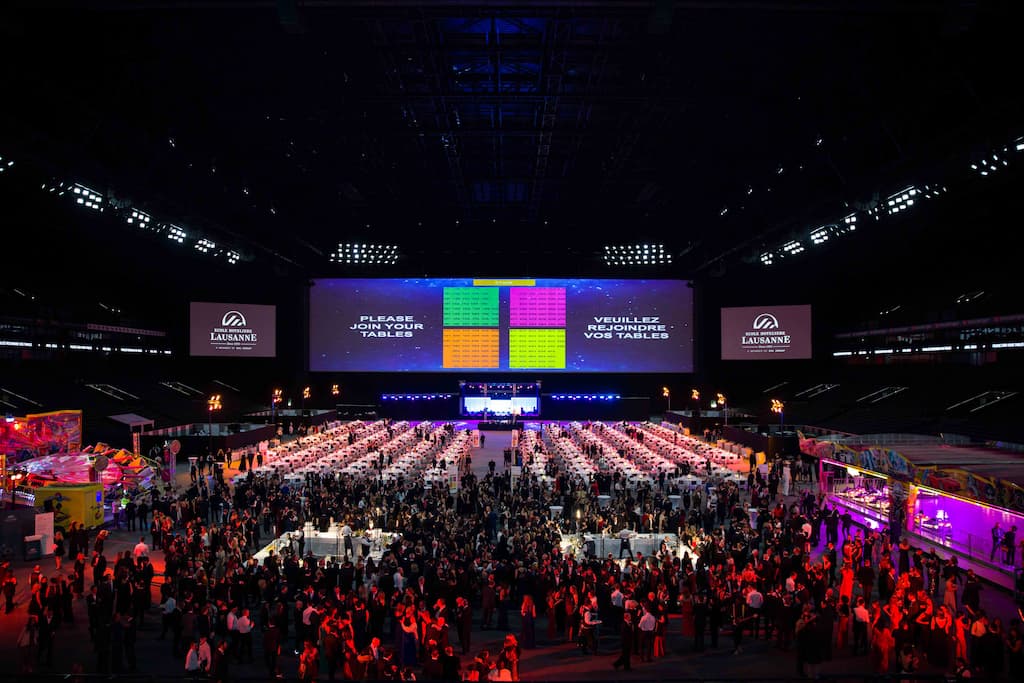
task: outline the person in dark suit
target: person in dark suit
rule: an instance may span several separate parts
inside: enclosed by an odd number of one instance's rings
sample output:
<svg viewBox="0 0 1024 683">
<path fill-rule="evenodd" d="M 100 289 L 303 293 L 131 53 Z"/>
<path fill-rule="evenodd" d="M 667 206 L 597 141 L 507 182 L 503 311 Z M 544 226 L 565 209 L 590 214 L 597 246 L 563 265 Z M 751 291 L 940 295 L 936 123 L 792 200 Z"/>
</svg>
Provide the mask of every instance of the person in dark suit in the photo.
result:
<svg viewBox="0 0 1024 683">
<path fill-rule="evenodd" d="M 48 606 L 39 618 L 37 662 L 42 663 L 45 655 L 47 665 L 52 667 L 54 641 L 57 624 L 53 612 Z"/>
<path fill-rule="evenodd" d="M 463 655 L 468 654 L 471 646 L 471 634 L 473 615 L 472 605 L 464 598 L 460 596 L 456 601 L 455 615 L 457 631 L 460 645 Z"/>
<path fill-rule="evenodd" d="M 620 542 L 619 559 L 622 559 L 623 553 L 628 553 L 631 560 L 635 558 L 631 549 L 630 538 L 630 532 L 626 531 L 622 531 L 620 534 Z"/>
<path fill-rule="evenodd" d="M 449 628 L 445 621 L 444 617 L 437 617 L 435 621 L 427 627 L 426 636 L 426 642 L 434 641 L 439 652 L 443 652 L 445 648 L 449 646 Z"/>
<path fill-rule="evenodd" d="M 357 660 L 362 667 L 363 671 L 363 679 L 367 681 L 378 681 L 384 679 L 385 667 L 385 654 L 379 638 L 373 637 L 367 647 L 358 655 Z"/>
<path fill-rule="evenodd" d="M 228 654 L 228 641 L 222 640 L 214 651 L 210 668 L 210 680 L 216 683 L 227 683 L 231 680 L 229 668 L 230 662 L 230 658 Z"/>
<path fill-rule="evenodd" d="M 694 651 L 701 652 L 705 649 L 704 640 L 708 617 L 708 608 L 705 596 L 698 594 L 694 599 L 693 616 L 694 614 Z"/>
<path fill-rule="evenodd" d="M 491 626 L 491 620 L 495 610 L 497 602 L 497 592 L 494 573 L 488 575 L 487 582 L 483 587 L 481 591 L 481 600 L 483 612 L 481 630 L 488 630 Z"/>
<path fill-rule="evenodd" d="M 632 614 L 626 611 L 623 615 L 623 622 L 620 631 L 620 657 L 613 662 L 613 666 L 616 670 L 622 667 L 626 671 L 631 671 L 631 658 L 634 635 L 632 621 Z"/>
<path fill-rule="evenodd" d="M 343 643 L 338 622 L 333 619 L 326 619 L 322 626 L 322 636 L 321 640 L 322 648 L 328 671 L 328 681 L 334 681 L 336 676 L 336 671 L 339 663 L 344 664 L 344 650 Z"/>
<path fill-rule="evenodd" d="M 267 669 L 269 678 L 281 678 L 283 677 L 278 667 L 278 659 L 280 652 L 281 632 L 276 621 L 272 620 L 267 623 L 267 627 L 263 634 L 263 647 L 264 659 Z"/>
</svg>

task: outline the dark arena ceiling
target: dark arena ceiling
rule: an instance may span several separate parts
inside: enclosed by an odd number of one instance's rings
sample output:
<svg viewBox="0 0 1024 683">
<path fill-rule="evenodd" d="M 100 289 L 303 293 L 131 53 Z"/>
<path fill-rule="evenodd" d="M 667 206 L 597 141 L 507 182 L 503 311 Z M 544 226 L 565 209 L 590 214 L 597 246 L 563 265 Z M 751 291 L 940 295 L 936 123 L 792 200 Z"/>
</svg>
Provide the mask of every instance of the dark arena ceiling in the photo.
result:
<svg viewBox="0 0 1024 683">
<path fill-rule="evenodd" d="M 569 260 L 596 256 L 605 245 L 650 240 L 666 244 L 681 275 L 701 274 L 730 260 L 756 264 L 763 250 L 783 243 L 789 234 L 876 204 L 894 188 L 966 172 L 971 157 L 1020 136 L 1022 93 L 1011 68 L 1019 67 L 1018 23 L 1008 19 L 1009 4 L 883 0 L 759 2 L 588 1 L 559 3 L 534 0 L 499 2 L 164 1 L 130 0 L 80 3 L 24 2 L 6 9 L 0 28 L 5 103 L 0 108 L 0 152 L 52 178 L 84 182 L 113 198 L 230 244 L 248 260 L 266 259 L 301 272 L 322 272 L 338 242 L 396 244 L 407 261 L 424 267 L 493 253 L 506 260 L 531 252 Z"/>
</svg>

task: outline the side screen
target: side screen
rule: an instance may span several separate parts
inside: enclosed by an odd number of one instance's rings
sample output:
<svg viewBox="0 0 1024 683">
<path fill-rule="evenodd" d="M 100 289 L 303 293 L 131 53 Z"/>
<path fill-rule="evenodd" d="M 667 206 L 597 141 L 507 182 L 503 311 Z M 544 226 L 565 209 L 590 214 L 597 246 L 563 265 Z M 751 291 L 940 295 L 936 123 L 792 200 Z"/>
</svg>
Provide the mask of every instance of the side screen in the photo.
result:
<svg viewBox="0 0 1024 683">
<path fill-rule="evenodd" d="M 811 305 L 791 305 L 787 306 L 773 306 L 726 308 L 721 309 L 721 360 L 751 360 L 808 359 L 812 357 Z"/>
<path fill-rule="evenodd" d="M 276 307 L 265 305 L 194 302 L 190 303 L 190 356 L 247 357 L 276 357 Z"/>
</svg>

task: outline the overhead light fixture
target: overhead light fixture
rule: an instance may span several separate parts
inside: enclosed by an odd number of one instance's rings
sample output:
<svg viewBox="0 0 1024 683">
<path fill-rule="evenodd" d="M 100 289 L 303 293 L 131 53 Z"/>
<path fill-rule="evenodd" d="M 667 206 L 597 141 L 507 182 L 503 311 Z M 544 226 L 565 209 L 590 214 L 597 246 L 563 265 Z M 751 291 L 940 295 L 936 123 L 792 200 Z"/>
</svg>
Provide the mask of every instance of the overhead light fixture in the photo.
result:
<svg viewBox="0 0 1024 683">
<path fill-rule="evenodd" d="M 918 198 L 919 192 L 915 186 L 910 186 L 902 190 L 889 196 L 884 204 L 890 216 L 906 210 L 914 206 L 915 202 Z"/>
<path fill-rule="evenodd" d="M 397 263 L 399 255 L 397 245 L 386 245 L 367 243 L 339 243 L 336 251 L 330 254 L 329 260 L 333 263 L 367 265 L 392 265 Z"/>
<path fill-rule="evenodd" d="M 603 259 L 606 265 L 666 265 L 672 263 L 672 254 L 666 251 L 664 244 L 658 243 L 647 243 L 643 244 L 623 245 L 606 245 Z"/>
<path fill-rule="evenodd" d="M 229 264 L 232 265 L 237 264 L 240 259 L 240 255 L 238 252 L 231 250 L 227 250 L 225 254 Z"/>
<path fill-rule="evenodd" d="M 101 194 L 79 183 L 74 183 L 71 188 L 72 195 L 76 204 L 80 205 L 93 210 L 103 211 L 103 205 L 104 199 Z"/>
<path fill-rule="evenodd" d="M 187 237 L 186 231 L 182 228 L 173 224 L 166 224 L 165 227 L 167 238 L 182 245 Z"/>
<path fill-rule="evenodd" d="M 782 250 L 785 255 L 794 255 L 804 252 L 805 248 L 801 242 L 797 240 L 793 240 L 783 245 Z"/>
<path fill-rule="evenodd" d="M 813 229 L 809 236 L 813 245 L 818 245 L 823 244 L 828 241 L 831 232 L 836 229 L 836 225 L 826 225 Z"/>
<path fill-rule="evenodd" d="M 193 247 L 202 253 L 206 254 L 213 250 L 216 250 L 216 244 L 210 240 L 205 238 L 200 238 Z"/>
<path fill-rule="evenodd" d="M 151 220 L 151 216 L 143 211 L 132 208 L 126 214 L 126 221 L 128 224 L 137 226 L 142 229 L 146 229 L 150 228 Z"/>
</svg>

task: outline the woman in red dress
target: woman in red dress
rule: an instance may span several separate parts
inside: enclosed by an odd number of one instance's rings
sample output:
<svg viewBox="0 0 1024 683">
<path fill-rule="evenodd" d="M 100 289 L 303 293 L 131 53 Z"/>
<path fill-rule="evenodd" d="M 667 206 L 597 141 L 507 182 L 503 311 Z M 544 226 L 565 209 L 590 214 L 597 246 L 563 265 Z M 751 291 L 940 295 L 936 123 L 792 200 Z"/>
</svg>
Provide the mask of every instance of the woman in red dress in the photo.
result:
<svg viewBox="0 0 1024 683">
<path fill-rule="evenodd" d="M 682 635 L 686 638 L 693 638 L 695 635 L 693 612 L 693 600 L 689 587 L 684 587 L 680 595 L 679 600 L 682 612 Z"/>
</svg>

